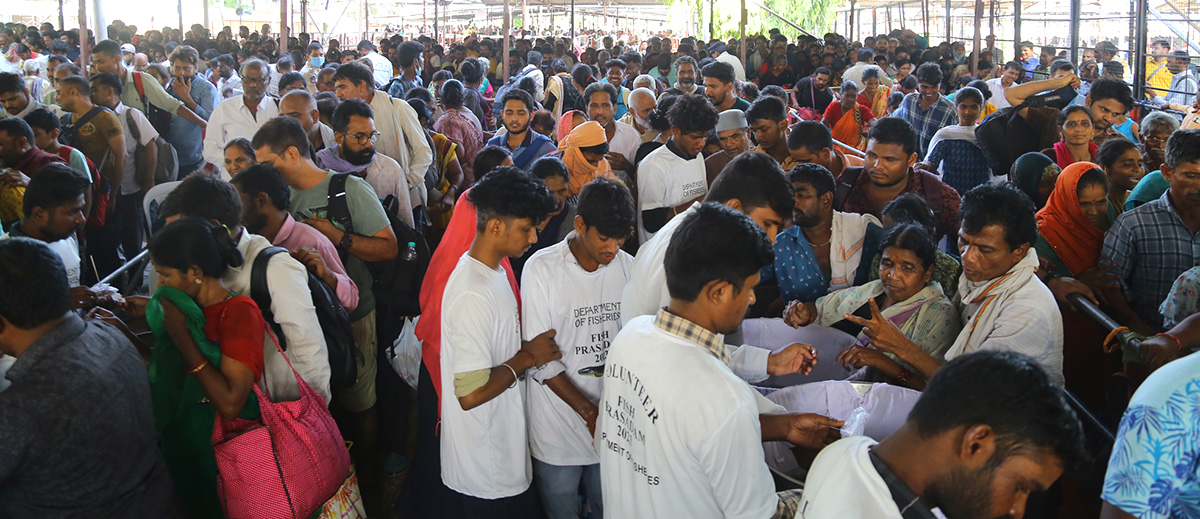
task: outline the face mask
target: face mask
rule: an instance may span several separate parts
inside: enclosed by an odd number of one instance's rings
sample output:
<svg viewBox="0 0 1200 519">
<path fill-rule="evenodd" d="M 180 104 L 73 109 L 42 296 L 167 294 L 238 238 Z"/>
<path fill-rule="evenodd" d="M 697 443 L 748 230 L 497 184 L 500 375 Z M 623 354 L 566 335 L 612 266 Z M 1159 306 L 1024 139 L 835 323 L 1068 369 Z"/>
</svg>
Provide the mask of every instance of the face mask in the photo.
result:
<svg viewBox="0 0 1200 519">
<path fill-rule="evenodd" d="M 310 64 L 314 67 L 322 67 L 325 61 L 325 57 L 311 57 L 310 60 Z"/>
</svg>

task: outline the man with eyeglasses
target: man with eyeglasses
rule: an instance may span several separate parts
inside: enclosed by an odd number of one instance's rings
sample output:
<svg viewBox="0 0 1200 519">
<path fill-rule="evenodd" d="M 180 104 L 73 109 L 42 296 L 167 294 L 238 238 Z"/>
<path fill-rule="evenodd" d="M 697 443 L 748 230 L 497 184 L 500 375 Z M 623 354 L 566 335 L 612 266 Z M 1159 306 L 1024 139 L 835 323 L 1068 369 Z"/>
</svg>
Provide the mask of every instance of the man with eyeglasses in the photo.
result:
<svg viewBox="0 0 1200 519">
<path fill-rule="evenodd" d="M 348 173 L 365 179 L 374 189 L 378 198 L 384 199 L 391 195 L 398 199 L 397 216 L 410 226 L 414 225 L 412 210 L 408 194 L 408 182 L 399 165 L 394 159 L 376 152 L 375 145 L 381 135 L 375 128 L 373 110 L 364 101 L 351 98 L 341 103 L 331 115 L 336 146 L 323 149 L 317 153 L 317 165 L 339 173 Z"/>
<path fill-rule="evenodd" d="M 243 63 L 241 70 L 243 93 L 217 104 L 210 118 L 209 128 L 205 135 L 203 156 L 207 162 L 219 168 L 224 164 L 224 145 L 234 138 L 240 137 L 250 139 L 268 121 L 279 115 L 279 109 L 274 100 L 265 95 L 269 69 L 263 61 L 256 59 L 250 59 Z"/>
</svg>

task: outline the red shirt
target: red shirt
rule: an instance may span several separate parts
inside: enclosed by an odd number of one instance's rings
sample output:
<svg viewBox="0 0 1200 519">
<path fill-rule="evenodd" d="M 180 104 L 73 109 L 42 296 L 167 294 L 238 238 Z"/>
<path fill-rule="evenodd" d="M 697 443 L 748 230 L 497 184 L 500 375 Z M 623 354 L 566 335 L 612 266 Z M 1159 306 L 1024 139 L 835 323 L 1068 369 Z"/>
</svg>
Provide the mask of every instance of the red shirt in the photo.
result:
<svg viewBox="0 0 1200 519">
<path fill-rule="evenodd" d="M 23 157 L 10 167 L 25 174 L 26 176 L 33 177 L 36 172 L 44 166 L 51 163 L 67 163 L 67 161 L 57 155 L 45 152 L 32 145 Z"/>
<path fill-rule="evenodd" d="M 831 127 L 837 124 L 843 115 L 842 104 L 836 101 L 829 104 L 825 111 L 824 116 L 829 122 Z M 859 107 L 864 121 L 872 119 L 875 117 L 871 110 L 868 106 L 859 103 Z"/>
<path fill-rule="evenodd" d="M 206 318 L 205 329 L 206 338 L 219 346 L 222 356 L 228 357 L 245 365 L 254 371 L 256 380 L 260 379 L 264 369 L 264 343 L 266 326 L 259 309 L 251 298 L 243 295 L 239 295 L 203 309 Z"/>
</svg>

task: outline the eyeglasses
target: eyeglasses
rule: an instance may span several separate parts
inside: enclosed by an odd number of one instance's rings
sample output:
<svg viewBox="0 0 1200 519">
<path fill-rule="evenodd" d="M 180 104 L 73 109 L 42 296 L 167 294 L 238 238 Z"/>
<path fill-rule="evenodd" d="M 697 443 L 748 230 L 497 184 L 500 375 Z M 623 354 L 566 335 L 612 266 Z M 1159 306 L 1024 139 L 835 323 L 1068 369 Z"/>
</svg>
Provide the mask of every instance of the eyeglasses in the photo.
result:
<svg viewBox="0 0 1200 519">
<path fill-rule="evenodd" d="M 380 136 L 380 132 L 375 131 L 369 134 L 349 134 L 341 132 L 337 132 L 347 137 L 355 139 L 359 145 L 364 145 L 368 142 L 373 145 L 375 144 Z"/>
<path fill-rule="evenodd" d="M 253 84 L 262 85 L 266 84 L 267 80 L 266 78 L 254 78 L 243 76 L 241 81 L 244 83 L 248 83 Z"/>
<path fill-rule="evenodd" d="M 1150 145 L 1159 146 L 1165 145 L 1167 143 L 1167 139 L 1165 139 L 1154 137 L 1145 137 L 1144 140 L 1145 143 Z"/>
</svg>

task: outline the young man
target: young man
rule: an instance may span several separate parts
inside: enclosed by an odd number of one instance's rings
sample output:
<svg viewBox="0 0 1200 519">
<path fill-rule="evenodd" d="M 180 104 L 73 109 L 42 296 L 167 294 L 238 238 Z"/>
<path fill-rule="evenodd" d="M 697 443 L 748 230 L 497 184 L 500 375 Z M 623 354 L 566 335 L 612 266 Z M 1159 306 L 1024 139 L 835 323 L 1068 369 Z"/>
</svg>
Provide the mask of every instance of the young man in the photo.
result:
<svg viewBox="0 0 1200 519">
<path fill-rule="evenodd" d="M 747 111 L 751 104 L 737 96 L 735 91 L 736 83 L 733 67 L 726 63 L 720 62 L 715 62 L 707 64 L 702 70 L 705 90 L 704 95 L 719 112 L 731 109 Z"/>
<path fill-rule="evenodd" d="M 510 151 L 514 165 L 523 170 L 528 170 L 529 166 L 539 158 L 548 154 L 555 152 L 557 148 L 549 138 L 534 131 L 530 127 L 535 109 L 535 104 L 531 95 L 522 89 L 515 88 L 507 90 L 500 100 L 502 104 L 502 116 L 505 133 L 497 135 L 487 141 L 485 145 L 502 147 Z"/>
<path fill-rule="evenodd" d="M 118 43 L 109 39 L 98 43 L 92 48 L 91 65 L 94 73 L 110 73 L 116 76 L 122 87 L 119 93 L 121 103 L 146 114 L 149 109 L 147 103 L 167 112 L 183 118 L 202 128 L 206 128 L 207 121 L 188 108 L 183 101 L 169 95 L 152 75 L 134 71 L 121 60 Z"/>
<path fill-rule="evenodd" d="M 98 174 L 95 170 L 95 165 L 78 149 L 62 144 L 59 138 L 62 132 L 61 119 L 45 108 L 33 111 L 24 118 L 33 131 L 35 146 L 42 150 L 59 156 L 69 164 L 71 168 L 79 173 L 90 182 L 93 174 Z M 89 188 L 89 210 L 91 201 Z"/>
<path fill-rule="evenodd" d="M 787 144 L 789 153 L 793 160 L 800 164 L 805 164 L 809 163 L 821 165 L 829 171 L 835 179 L 839 178 L 848 165 L 847 155 L 839 148 L 834 147 L 831 131 L 828 127 L 816 121 L 800 121 L 793 126 L 787 138 Z"/>
<path fill-rule="evenodd" d="M 893 116 L 905 120 L 915 128 L 919 135 L 919 156 L 923 157 L 927 155 L 929 142 L 939 129 L 955 123 L 957 119 L 954 104 L 941 94 L 942 70 L 936 63 L 925 63 L 920 66 L 914 74 L 918 82 L 918 92 L 907 95 Z"/>
<path fill-rule="evenodd" d="M 1086 458 L 1082 425 L 1053 379 L 1027 357 L 1015 353 L 990 351 L 970 354 L 950 362 L 929 382 L 901 429 L 879 443 L 865 436 L 843 439 L 824 449 L 816 458 L 808 474 L 798 519 L 891 519 L 931 517 L 935 507 L 948 517 L 1023 517 L 1029 494 L 1049 488 L 1066 470 L 1076 470 Z"/>
<path fill-rule="evenodd" d="M 612 180 L 598 179 L 583 187 L 573 222 L 574 232 L 557 244 L 542 250 L 527 261 L 522 274 L 523 336 L 528 341 L 549 330 L 554 330 L 556 342 L 573 346 L 562 351 L 562 358 L 532 371 L 527 384 L 527 410 L 530 450 L 533 458 L 534 474 L 548 516 L 554 519 L 581 519 L 579 486 L 582 481 L 592 513 L 603 516 L 600 488 L 600 465 L 592 444 L 608 347 L 620 328 L 620 297 L 632 269 L 633 258 L 620 247 L 633 232 L 636 220 L 632 199 L 626 187 Z"/>
<path fill-rule="evenodd" d="M 217 97 L 216 87 L 198 74 L 199 55 L 195 48 L 188 45 L 181 45 L 171 52 L 170 59 L 172 79 L 165 87 L 170 95 L 180 101 L 202 119 L 209 120 L 214 109 Z M 184 178 L 189 174 L 202 168 L 206 163 L 203 154 L 203 140 L 204 128 L 183 117 L 172 114 L 171 129 L 168 140 L 178 153 L 179 161 L 179 178 Z"/>
<path fill-rule="evenodd" d="M 14 186 L 23 187 L 43 166 L 53 163 L 66 163 L 64 159 L 55 154 L 44 151 L 37 147 L 35 136 L 29 124 L 21 118 L 0 119 L 0 161 L 16 173 L 8 172 L 0 175 L 0 179 L 8 186 Z"/>
<path fill-rule="evenodd" d="M 622 329 L 609 348 L 595 446 L 600 455 L 605 507 L 609 517 L 638 518 L 660 517 L 665 509 L 681 517 L 794 517 L 798 499 L 793 492 L 777 496 L 763 455 L 762 440 L 785 440 L 802 448 L 817 449 L 832 440 L 839 422 L 819 415 L 760 415 L 754 391 L 730 369 L 731 357 L 719 334 L 735 333 L 753 299 L 760 269 L 772 261 L 770 239 L 750 217 L 733 208 L 713 203 L 700 204 L 679 227 L 666 251 L 665 266 L 670 303 L 653 316 L 637 316 Z"/>
<path fill-rule="evenodd" d="M 618 95 L 615 87 L 604 81 L 597 81 L 586 88 L 583 95 L 589 118 L 604 127 L 610 150 L 605 157 L 613 170 L 621 170 L 633 178 L 635 170 L 634 160 L 637 150 L 641 143 L 641 135 L 632 127 L 615 119 L 615 105 Z"/>
<path fill-rule="evenodd" d="M 349 99 L 338 105 L 333 114 L 333 132 L 336 139 L 336 146 L 324 149 L 317 153 L 317 162 L 323 167 L 339 173 L 350 173 L 366 180 L 381 201 L 390 195 L 395 197 L 398 203 L 396 216 L 414 229 L 414 215 L 410 202 L 408 180 L 401 170 L 399 164 L 388 156 L 376 153 L 374 142 L 378 135 L 375 129 L 373 112 L 366 103 L 358 99 Z"/>
<path fill-rule="evenodd" d="M 224 162 L 223 147 L 231 140 L 238 137 L 250 139 L 266 122 L 279 115 L 279 108 L 274 100 L 266 96 L 266 85 L 269 69 L 266 63 L 257 59 L 250 59 L 243 63 L 241 69 L 241 92 L 217 104 L 210 119 L 211 127 L 204 135 L 204 158 L 210 164 L 221 166 Z"/>
<path fill-rule="evenodd" d="M 25 237 L 46 243 L 59 257 L 66 272 L 68 284 L 72 287 L 80 286 L 81 261 L 79 243 L 76 237 L 76 230 L 87 220 L 84 211 L 86 204 L 85 193 L 90 187 L 89 182 L 63 163 L 44 166 L 30 180 L 24 195 L 23 219 L 12 225 L 7 235 L 0 236 L 0 240 L 12 238 Z"/>
<path fill-rule="evenodd" d="M 399 65 L 403 71 L 391 84 L 387 92 L 390 97 L 404 99 L 406 92 L 422 86 L 420 75 L 421 71 L 420 66 L 423 62 L 422 53 L 426 48 L 419 42 L 410 40 L 401 43 L 398 49 L 399 57 Z"/>
<path fill-rule="evenodd" d="M 702 96 L 684 94 L 676 101 L 667 114 L 672 127 L 672 135 L 665 144 L 645 157 L 638 166 L 638 235 L 641 243 L 645 243 L 672 218 L 703 198 L 708 189 L 704 160 L 701 154 L 709 134 L 717 124 L 718 114 L 711 104 Z"/>
<path fill-rule="evenodd" d="M 783 171 L 788 171 L 800 163 L 793 159 L 789 151 L 787 141 L 788 134 L 787 109 L 784 101 L 773 96 L 762 96 L 747 110 L 746 115 L 751 129 L 758 144 L 751 152 L 763 153 L 774 159 L 780 166 Z"/>
<path fill-rule="evenodd" d="M 1031 42 L 1023 41 L 1019 45 L 1019 56 L 1017 61 L 1021 64 L 1025 72 L 1025 82 L 1034 79 L 1033 71 L 1039 67 L 1040 63 L 1038 57 L 1034 55 L 1034 46 Z"/>
<path fill-rule="evenodd" d="M 616 101 L 614 108 L 614 117 L 619 120 L 625 117 L 629 110 L 628 101 L 630 90 L 623 86 L 625 74 L 625 70 L 627 65 L 623 60 L 614 58 L 603 64 L 606 72 L 604 79 L 613 86 L 617 93 L 615 97 Z"/>
<path fill-rule="evenodd" d="M 469 252 L 461 257 L 446 284 L 442 309 L 441 374 L 442 388 L 446 390 L 441 407 L 441 440 L 442 481 L 461 496 L 466 517 L 524 518 L 537 510 L 530 491 L 531 465 L 526 427 L 524 385 L 518 381 L 527 370 L 562 358 L 552 329 L 522 342 L 518 302 L 500 265 L 502 258 L 520 256 L 536 239 L 536 226 L 553 208 L 553 199 L 543 183 L 512 167 L 500 167 L 486 174 L 467 195 L 477 210 L 477 231 Z"/>
<path fill-rule="evenodd" d="M 722 170 L 735 158 L 746 151 L 750 146 L 749 131 L 749 125 L 744 110 L 731 109 L 720 113 L 715 130 L 722 148 L 721 150 L 705 158 L 706 177 L 709 185 L 713 183 Z"/>
<path fill-rule="evenodd" d="M 0 73 L 0 108 L 0 117 L 23 117 L 34 110 L 46 106 L 32 98 L 25 80 L 19 73 Z"/>
<path fill-rule="evenodd" d="M 210 68 L 210 81 L 215 83 L 219 96 L 218 105 L 224 100 L 234 97 L 243 93 L 241 79 L 237 71 L 237 63 L 231 54 L 220 54 L 215 61 L 217 64 L 215 70 Z"/>
<path fill-rule="evenodd" d="M 818 114 L 822 114 L 833 100 L 833 96 L 828 87 L 832 73 L 828 67 L 817 67 L 811 76 L 803 78 L 797 81 L 791 92 L 798 106 L 815 110 Z"/>
<path fill-rule="evenodd" d="M 1169 40 L 1154 40 L 1147 51 L 1149 60 L 1145 66 L 1145 75 L 1146 97 L 1152 99 L 1156 96 L 1164 95 L 1171 85 L 1176 71 L 1171 70 L 1170 62 L 1171 44 Z"/>
<path fill-rule="evenodd" d="M 1020 63 L 1016 61 L 1010 61 L 1005 64 L 1003 73 L 1001 77 L 991 79 L 986 82 L 991 95 L 986 101 L 992 104 L 998 109 L 1007 108 L 1011 105 L 1006 97 L 1005 92 L 1007 89 L 1012 87 L 1020 76 L 1022 71 L 1022 67 Z"/>
</svg>

